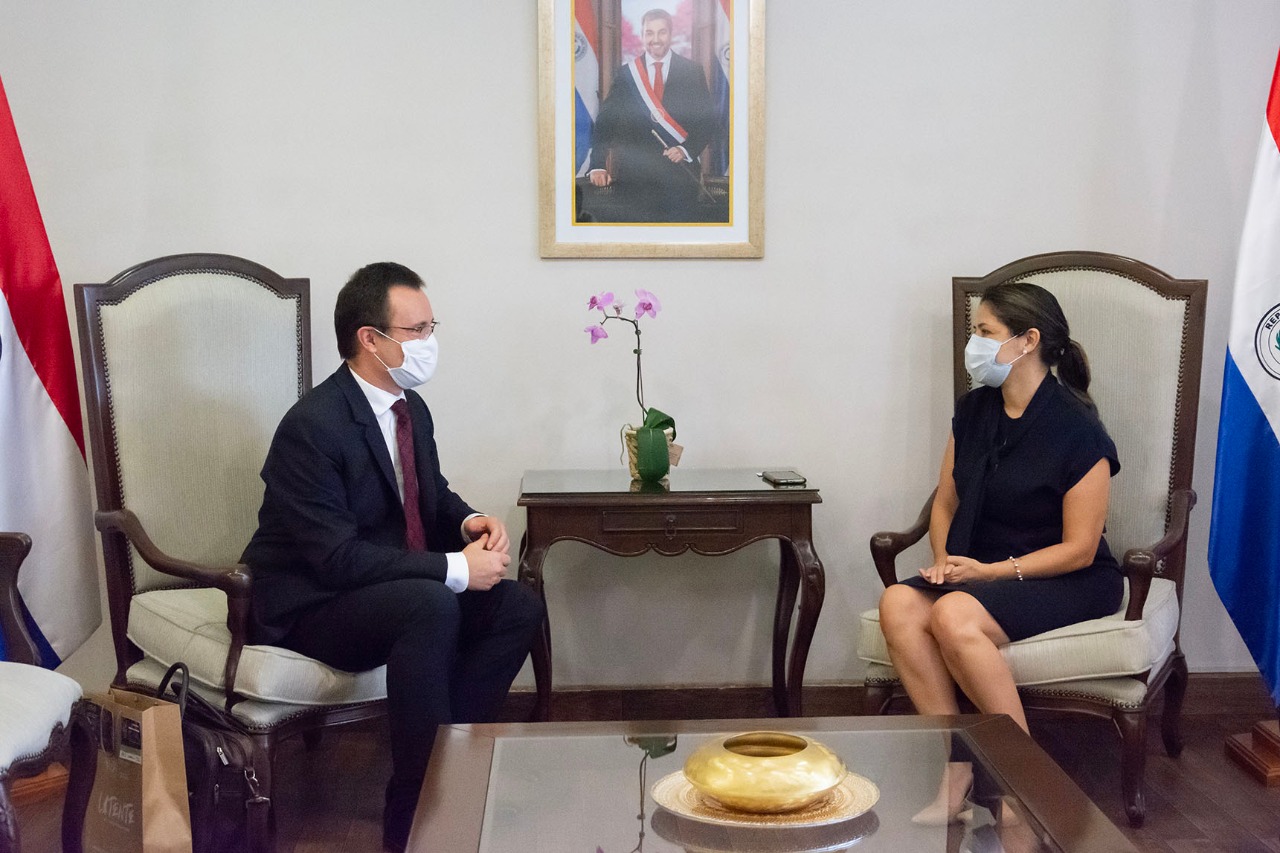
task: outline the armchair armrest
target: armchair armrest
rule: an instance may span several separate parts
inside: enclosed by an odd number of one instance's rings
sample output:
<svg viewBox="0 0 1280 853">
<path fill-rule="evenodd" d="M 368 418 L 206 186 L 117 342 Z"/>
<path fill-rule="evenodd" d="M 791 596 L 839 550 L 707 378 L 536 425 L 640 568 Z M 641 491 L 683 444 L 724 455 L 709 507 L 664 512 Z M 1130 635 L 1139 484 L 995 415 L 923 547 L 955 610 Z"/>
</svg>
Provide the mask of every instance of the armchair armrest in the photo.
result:
<svg viewBox="0 0 1280 853">
<path fill-rule="evenodd" d="M 1192 489 L 1179 489 L 1171 495 L 1170 523 L 1165 535 L 1160 541 L 1148 548 L 1129 549 L 1124 555 L 1121 566 L 1130 583 L 1130 596 L 1124 619 L 1131 621 L 1141 619 L 1151 580 L 1164 574 L 1166 563 L 1170 558 L 1179 555 L 1185 547 L 1190 512 L 1197 502 L 1197 495 Z M 1181 565 L 1176 571 L 1181 572 Z"/>
<path fill-rule="evenodd" d="M 128 509 L 95 512 L 95 525 L 101 532 L 121 535 L 135 547 L 145 562 L 157 571 L 221 590 L 227 595 L 228 603 L 227 625 L 231 636 L 230 647 L 224 671 L 224 684 L 227 710 L 240 698 L 233 691 L 241 651 L 248 638 L 252 580 L 249 568 L 243 564 L 216 567 L 177 559 L 163 552 L 149 537 L 136 515 Z"/>
<path fill-rule="evenodd" d="M 159 572 L 223 590 L 230 597 L 248 597 L 251 582 L 247 567 L 241 564 L 219 567 L 204 565 L 174 558 L 162 551 L 149 537 L 136 515 L 128 509 L 95 512 L 95 525 L 100 532 L 119 532 L 135 547 L 146 563 Z"/>
<path fill-rule="evenodd" d="M 908 530 L 901 532 L 878 532 L 871 537 L 870 544 L 873 561 L 883 583 L 886 588 L 897 582 L 895 562 L 897 555 L 922 539 L 929 529 L 932 505 L 936 492 L 936 488 L 930 495 L 914 523 Z"/>
<path fill-rule="evenodd" d="M 3 633 L 9 658 L 13 662 L 34 665 L 40 665 L 40 654 L 38 648 L 28 632 L 22 616 L 21 596 L 17 584 L 19 568 L 32 547 L 31 539 L 25 533 L 16 532 L 12 533 L 0 533 L 0 629 Z"/>
</svg>

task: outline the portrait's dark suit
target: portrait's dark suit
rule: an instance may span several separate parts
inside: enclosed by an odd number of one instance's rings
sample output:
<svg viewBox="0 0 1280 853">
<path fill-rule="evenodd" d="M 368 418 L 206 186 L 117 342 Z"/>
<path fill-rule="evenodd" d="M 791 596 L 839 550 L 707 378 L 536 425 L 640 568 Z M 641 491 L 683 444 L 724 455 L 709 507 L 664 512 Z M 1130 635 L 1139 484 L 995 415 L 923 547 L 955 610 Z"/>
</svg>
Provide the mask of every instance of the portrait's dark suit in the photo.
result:
<svg viewBox="0 0 1280 853">
<path fill-rule="evenodd" d="M 254 642 L 285 646 L 345 671 L 360 671 L 385 665 L 394 772 L 388 792 L 385 832 L 401 845 L 406 837 L 438 723 L 491 721 L 496 715 L 543 619 L 541 603 L 526 588 L 505 579 L 489 590 L 454 593 L 446 585 L 448 554 L 464 548 L 460 524 L 474 510 L 452 491 L 440 471 L 430 412 L 418 393 L 405 392 L 411 417 L 421 513 L 428 551 L 416 552 L 406 549 L 404 513 L 388 448 L 368 400 L 346 364 L 296 403 L 279 425 L 262 471 L 265 488 L 258 529 L 241 558 L 253 572 Z"/>
<path fill-rule="evenodd" d="M 637 87 L 628 65 L 623 65 L 615 75 L 612 86 L 601 107 L 593 130 L 590 169 L 605 169 L 607 163 L 617 192 L 625 195 L 635 217 L 630 221 L 695 221 L 692 209 L 697 200 L 698 158 L 715 133 L 716 117 L 703 70 L 699 65 L 669 50 L 664 61 L 671 62 L 665 78 L 662 106 L 686 131 L 688 138 L 682 144 L 694 162 L 690 164 L 675 164 L 663 157 L 663 147 L 653 135 L 657 131 L 666 146 L 676 145 L 676 141 L 652 116 Z"/>
</svg>

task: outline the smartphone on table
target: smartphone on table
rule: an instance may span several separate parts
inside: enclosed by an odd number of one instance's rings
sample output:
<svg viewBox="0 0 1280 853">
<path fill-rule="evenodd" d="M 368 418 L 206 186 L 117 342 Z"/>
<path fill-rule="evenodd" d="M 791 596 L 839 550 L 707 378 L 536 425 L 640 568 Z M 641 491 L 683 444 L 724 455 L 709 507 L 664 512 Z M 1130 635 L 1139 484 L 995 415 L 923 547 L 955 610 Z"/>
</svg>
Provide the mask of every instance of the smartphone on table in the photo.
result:
<svg viewBox="0 0 1280 853">
<path fill-rule="evenodd" d="M 807 481 L 804 476 L 793 470 L 765 470 L 760 475 L 765 482 L 775 486 L 800 486 L 805 485 Z"/>
</svg>

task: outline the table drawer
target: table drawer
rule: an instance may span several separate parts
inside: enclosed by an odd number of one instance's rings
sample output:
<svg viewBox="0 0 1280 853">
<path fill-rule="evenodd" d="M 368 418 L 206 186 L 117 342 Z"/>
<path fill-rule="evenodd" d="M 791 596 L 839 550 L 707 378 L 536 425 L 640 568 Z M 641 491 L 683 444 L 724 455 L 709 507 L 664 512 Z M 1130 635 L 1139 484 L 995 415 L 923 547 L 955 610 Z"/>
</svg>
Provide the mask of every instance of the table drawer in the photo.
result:
<svg viewBox="0 0 1280 853">
<path fill-rule="evenodd" d="M 624 510 L 610 509 L 601 511 L 601 529 L 603 533 L 634 533 L 657 532 L 670 536 L 685 533 L 740 533 L 743 529 L 743 520 L 741 511 L 734 509 L 642 510 Z"/>
</svg>

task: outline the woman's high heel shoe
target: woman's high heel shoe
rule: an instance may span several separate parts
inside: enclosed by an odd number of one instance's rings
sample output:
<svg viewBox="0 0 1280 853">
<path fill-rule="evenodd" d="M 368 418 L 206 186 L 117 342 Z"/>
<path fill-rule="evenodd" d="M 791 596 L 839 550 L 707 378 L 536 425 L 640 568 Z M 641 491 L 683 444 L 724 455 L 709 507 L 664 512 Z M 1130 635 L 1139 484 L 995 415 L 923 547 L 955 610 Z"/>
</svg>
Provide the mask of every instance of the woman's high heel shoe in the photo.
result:
<svg viewBox="0 0 1280 853">
<path fill-rule="evenodd" d="M 971 787 L 965 794 L 961 802 L 954 811 L 943 801 L 934 801 L 921 810 L 910 819 L 912 823 L 919 826 L 943 826 L 953 823 L 972 824 L 974 817 L 974 811 L 968 799 L 972 791 Z"/>
<path fill-rule="evenodd" d="M 973 810 L 969 801 L 973 790 L 973 779 L 972 766 L 966 763 L 953 763 L 948 765 L 937 798 L 911 818 L 912 823 L 921 826 L 944 826 L 951 823 L 971 823 L 973 818 Z M 959 788 L 959 796 L 951 793 Z"/>
</svg>

